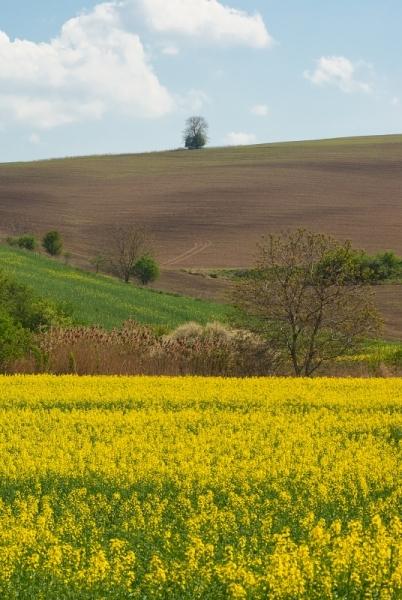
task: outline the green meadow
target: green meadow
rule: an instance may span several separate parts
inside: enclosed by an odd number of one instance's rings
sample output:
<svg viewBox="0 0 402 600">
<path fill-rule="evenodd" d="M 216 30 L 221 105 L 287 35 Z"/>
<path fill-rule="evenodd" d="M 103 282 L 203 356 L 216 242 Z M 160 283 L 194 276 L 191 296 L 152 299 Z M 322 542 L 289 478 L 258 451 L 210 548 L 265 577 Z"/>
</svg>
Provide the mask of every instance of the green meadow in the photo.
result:
<svg viewBox="0 0 402 600">
<path fill-rule="evenodd" d="M 228 307 L 222 304 L 169 294 L 147 289 L 131 284 L 125 284 L 111 277 L 89 273 L 66 265 L 57 260 L 48 258 L 36 253 L 0 246 L 0 269 L 14 277 L 16 281 L 29 286 L 42 296 L 64 305 L 71 311 L 75 322 L 84 325 L 99 325 L 106 328 L 111 328 L 121 325 L 125 320 L 132 319 L 144 324 L 173 328 L 185 322 L 194 321 L 203 324 L 214 321 L 226 321 L 229 311 Z"/>
</svg>

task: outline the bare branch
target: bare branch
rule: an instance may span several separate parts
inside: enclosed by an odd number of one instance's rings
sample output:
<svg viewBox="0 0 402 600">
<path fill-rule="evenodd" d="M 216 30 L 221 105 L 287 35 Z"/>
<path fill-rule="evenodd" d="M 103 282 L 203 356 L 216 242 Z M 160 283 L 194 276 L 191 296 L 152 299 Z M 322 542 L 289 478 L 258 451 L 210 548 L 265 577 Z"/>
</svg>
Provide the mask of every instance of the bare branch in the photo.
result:
<svg viewBox="0 0 402 600">
<path fill-rule="evenodd" d="M 145 230 L 132 224 L 115 226 L 112 232 L 109 253 L 109 261 L 114 272 L 128 284 L 133 273 L 134 267 L 137 262 L 142 256 L 150 251 L 150 245 L 149 238 Z"/>
<path fill-rule="evenodd" d="M 325 362 L 348 352 L 358 344 L 362 338 L 377 335 L 380 327 L 380 318 L 374 306 L 372 295 L 366 283 L 356 277 L 354 257 L 356 253 L 348 242 L 342 243 L 331 237 L 300 229 L 295 232 L 265 238 L 259 248 L 258 259 L 254 275 L 235 286 L 234 297 L 236 305 L 246 314 L 254 318 L 255 328 L 264 333 L 271 344 L 288 357 L 296 375 L 311 375 Z"/>
</svg>

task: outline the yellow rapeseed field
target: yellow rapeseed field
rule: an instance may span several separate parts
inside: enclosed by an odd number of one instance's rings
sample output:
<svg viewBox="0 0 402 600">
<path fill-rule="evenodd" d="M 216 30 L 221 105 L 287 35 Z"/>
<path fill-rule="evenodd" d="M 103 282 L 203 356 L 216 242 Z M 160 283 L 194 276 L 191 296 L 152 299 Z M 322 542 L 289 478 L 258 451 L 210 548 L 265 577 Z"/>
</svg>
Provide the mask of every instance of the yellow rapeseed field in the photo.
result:
<svg viewBox="0 0 402 600">
<path fill-rule="evenodd" d="M 269 379 L 137 378 L 20 376 L 0 378 L 0 600 L 199 599 L 402 599 L 402 476 L 401 469 L 402 407 L 402 380 L 302 379 Z"/>
</svg>

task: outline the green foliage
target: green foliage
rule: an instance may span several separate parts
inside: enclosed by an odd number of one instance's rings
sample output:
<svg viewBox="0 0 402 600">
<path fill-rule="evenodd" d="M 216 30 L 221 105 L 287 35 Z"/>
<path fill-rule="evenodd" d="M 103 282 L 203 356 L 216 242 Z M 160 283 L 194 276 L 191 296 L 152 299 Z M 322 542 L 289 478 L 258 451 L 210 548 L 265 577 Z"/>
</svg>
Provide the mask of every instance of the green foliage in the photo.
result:
<svg viewBox="0 0 402 600">
<path fill-rule="evenodd" d="M 194 135 L 188 135 L 185 140 L 185 147 L 188 149 L 198 149 L 202 148 L 206 145 L 207 141 L 207 137 L 203 134 L 200 132 L 198 132 Z"/>
<path fill-rule="evenodd" d="M 62 253 L 63 243 L 60 233 L 57 231 L 50 231 L 43 236 L 42 245 L 46 252 L 52 256 L 58 256 Z"/>
<path fill-rule="evenodd" d="M 328 252 L 316 267 L 314 273 L 315 277 L 330 278 L 338 279 L 341 274 L 345 283 L 370 283 L 374 284 L 389 281 L 394 281 L 402 279 L 402 258 L 398 257 L 393 251 L 380 252 L 375 255 L 370 255 L 362 251 L 357 251 L 350 248 L 348 250 L 342 249 L 335 252 Z M 229 270 L 220 270 L 222 276 L 236 281 L 237 280 L 260 277 L 263 275 L 254 269 L 233 269 Z"/>
<path fill-rule="evenodd" d="M 35 250 L 37 246 L 37 242 L 35 236 L 28 234 L 17 237 L 7 237 L 7 243 L 11 246 L 18 247 L 22 249 L 30 250 L 31 251 Z"/>
<path fill-rule="evenodd" d="M 37 352 L 33 342 L 33 333 L 48 329 L 52 325 L 67 325 L 71 322 L 61 310 L 48 300 L 43 299 L 36 295 L 34 291 L 16 282 L 10 277 L 0 271 L 0 369 L 4 371 L 8 363 L 25 355 L 30 350 Z"/>
<path fill-rule="evenodd" d="M 15 321 L 11 315 L 2 307 L 0 310 L 0 369 L 3 371 L 8 362 L 22 357 L 28 350 L 30 346 L 31 338 L 30 334 L 27 330 L 23 328 L 21 324 Z"/>
<path fill-rule="evenodd" d="M 323 263 L 321 268 L 326 269 L 327 273 L 336 274 L 341 267 L 345 273 L 345 283 L 371 283 L 375 284 L 387 281 L 392 281 L 402 277 L 402 259 L 397 256 L 394 252 L 390 251 L 383 252 L 372 256 L 362 251 L 354 251 L 345 256 L 337 256 L 329 254 L 326 258 L 325 265 Z"/>
<path fill-rule="evenodd" d="M 0 305 L 3 312 L 7 313 L 14 322 L 18 324 L 24 329 L 31 331 L 38 331 L 48 328 L 52 325 L 68 323 L 69 321 L 62 309 L 50 301 L 40 297 L 31 289 L 24 285 L 18 283 L 7 275 L 0 271 Z"/>
<path fill-rule="evenodd" d="M 37 242 L 35 236 L 31 235 L 25 235 L 18 238 L 18 245 L 20 248 L 28 250 L 33 251 L 35 250 L 37 246 Z"/>
<path fill-rule="evenodd" d="M 363 279 L 367 279 L 372 282 L 378 282 L 395 279 L 402 276 L 402 259 L 393 252 L 388 250 L 387 252 L 379 253 L 373 256 L 362 253 L 356 259 L 359 266 L 361 278 Z"/>
<path fill-rule="evenodd" d="M 184 137 L 185 147 L 190 150 L 203 148 L 207 144 L 208 138 L 208 124 L 204 117 L 198 116 L 193 116 L 187 119 L 184 133 Z"/>
<path fill-rule="evenodd" d="M 355 261 L 356 253 L 348 242 L 342 243 L 331 237 L 300 229 L 286 234 L 265 237 L 259 247 L 259 255 L 255 273 L 247 279 L 240 279 L 234 289 L 233 294 L 236 305 L 248 319 L 250 328 L 266 336 L 272 346 L 292 365 L 295 375 L 310 376 L 325 363 L 329 362 L 359 346 L 362 340 L 379 334 L 381 321 L 366 281 L 359 281 L 358 266 Z"/>
<path fill-rule="evenodd" d="M 144 285 L 154 281 L 159 277 L 160 273 L 159 265 L 152 256 L 146 255 L 138 260 L 134 267 L 133 273 L 141 282 Z"/>
<path fill-rule="evenodd" d="M 144 324 L 167 327 L 171 329 L 187 321 L 196 321 L 203 324 L 214 321 L 223 321 L 227 319 L 230 309 L 227 305 L 154 291 L 127 285 L 113 278 L 76 269 L 40 255 L 0 246 L 0 265 L 3 270 L 13 275 L 18 282 L 27 285 L 43 296 L 64 307 L 68 306 L 73 319 L 77 323 L 88 325 L 95 324 L 109 329 L 120 326 L 124 321 L 131 319 Z"/>
</svg>

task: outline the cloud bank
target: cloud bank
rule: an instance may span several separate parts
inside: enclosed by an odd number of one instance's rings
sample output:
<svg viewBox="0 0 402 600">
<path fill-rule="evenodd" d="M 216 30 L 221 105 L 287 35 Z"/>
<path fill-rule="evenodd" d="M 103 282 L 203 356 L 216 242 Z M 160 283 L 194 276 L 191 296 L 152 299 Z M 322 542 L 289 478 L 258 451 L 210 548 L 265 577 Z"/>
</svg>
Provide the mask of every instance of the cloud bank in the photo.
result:
<svg viewBox="0 0 402 600">
<path fill-rule="evenodd" d="M 150 28 L 160 33 L 165 33 L 196 37 L 206 42 L 215 42 L 225 44 L 244 45 L 257 48 L 269 47 L 274 41 L 269 33 L 260 14 L 251 15 L 247 13 L 224 5 L 216 0 L 128 0 L 135 5 L 139 5 Z"/>
<path fill-rule="evenodd" d="M 0 110 L 16 120 L 29 123 L 37 128 L 49 128 L 86 119 L 98 119 L 108 112 L 116 112 L 130 116 L 150 118 L 159 117 L 172 110 L 174 102 L 169 92 L 159 81 L 147 59 L 139 36 L 124 30 L 115 4 L 104 3 L 97 6 L 91 13 L 73 18 L 65 23 L 59 35 L 49 43 L 35 43 L 25 40 L 11 41 L 5 33 L 0 32 Z"/>
<path fill-rule="evenodd" d="M 350 60 L 342 56 L 332 56 L 328 57 L 322 57 L 316 61 L 316 68 L 313 72 L 305 71 L 304 76 L 314 84 L 319 86 L 330 85 L 338 88 L 343 92 L 348 93 L 359 92 L 370 93 L 372 89 L 371 85 L 364 81 L 358 79 L 358 74 L 359 68 L 363 66 L 363 63 L 354 63 Z"/>
<path fill-rule="evenodd" d="M 96 5 L 92 11 L 68 20 L 63 26 L 58 36 L 49 42 L 37 43 L 26 40 L 11 40 L 5 32 L 0 31 L 0 119 L 5 122 L 10 120 L 29 125 L 35 129 L 46 129 L 82 121 L 102 119 L 107 114 L 122 115 L 132 118 L 159 118 L 188 103 L 192 99 L 199 108 L 205 101 L 202 93 L 191 90 L 181 99 L 172 93 L 161 83 L 150 62 L 139 35 L 130 29 L 128 11 L 140 17 L 140 21 L 148 26 L 154 34 L 185 35 L 211 43 L 241 44 L 256 47 L 266 47 L 272 42 L 261 17 L 230 8 L 214 0 L 113 0 Z M 164 54 L 173 56 L 179 52 L 175 42 L 162 46 Z M 134 19 L 131 29 L 135 28 L 140 24 Z"/>
</svg>

